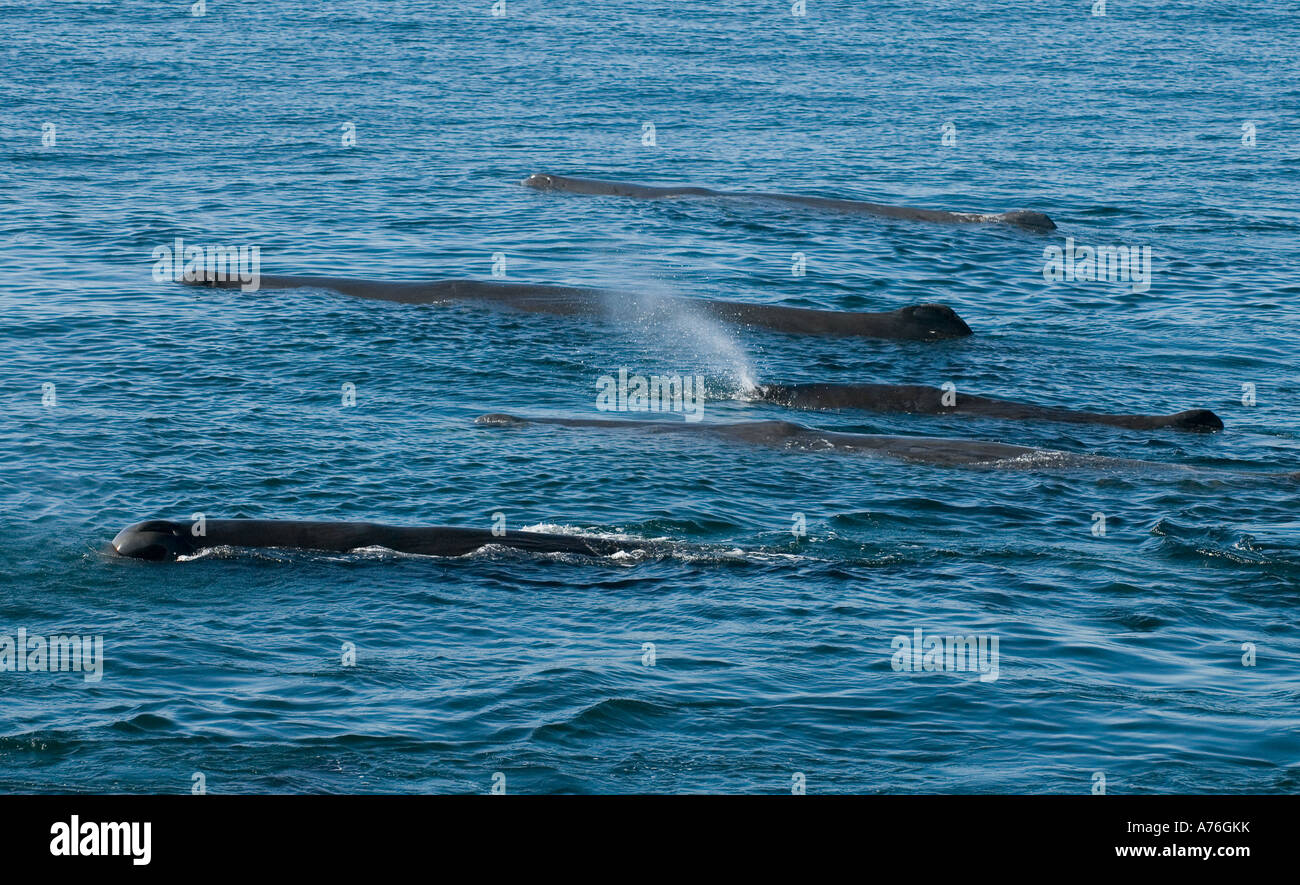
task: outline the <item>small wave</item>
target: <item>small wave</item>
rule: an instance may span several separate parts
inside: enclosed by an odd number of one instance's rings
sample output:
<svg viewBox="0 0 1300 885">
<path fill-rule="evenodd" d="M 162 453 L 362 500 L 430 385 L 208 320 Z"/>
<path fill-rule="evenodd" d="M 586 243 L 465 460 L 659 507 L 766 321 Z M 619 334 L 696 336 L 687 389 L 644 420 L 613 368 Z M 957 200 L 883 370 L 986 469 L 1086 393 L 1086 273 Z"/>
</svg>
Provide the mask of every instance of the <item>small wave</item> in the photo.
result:
<svg viewBox="0 0 1300 885">
<path fill-rule="evenodd" d="M 643 538 L 616 531 L 603 531 L 564 524 L 538 523 L 524 527 L 520 531 L 534 533 L 560 534 L 628 544 L 627 548 L 596 556 L 577 552 L 523 550 L 502 544 L 488 544 L 463 554 L 453 556 L 404 552 L 377 545 L 355 548 L 346 552 L 335 552 L 296 548 L 237 547 L 226 545 L 204 548 L 192 554 L 178 556 L 176 562 L 243 559 L 273 563 L 285 563 L 306 561 L 347 563 L 351 562 L 409 560 L 541 560 L 579 564 L 597 561 L 627 567 L 649 562 L 669 560 L 692 564 L 805 562 L 816 558 L 800 554 L 761 549 L 699 545 L 667 537 Z"/>
<path fill-rule="evenodd" d="M 673 715 L 677 712 L 675 708 L 660 703 L 632 698 L 609 698 L 590 705 L 558 721 L 543 724 L 532 730 L 531 738 L 535 740 L 562 739 L 570 737 L 582 737 L 594 734 L 606 734 L 613 730 L 629 731 L 649 729 L 656 726 L 664 717 Z"/>
<path fill-rule="evenodd" d="M 566 524 L 548 523 L 538 523 L 522 527 L 521 531 L 552 534 L 562 534 L 597 539 L 627 542 L 644 543 L 673 542 L 673 538 L 667 537 L 647 538 L 635 536 L 615 530 L 602 530 Z"/>
<path fill-rule="evenodd" d="M 140 713 L 129 719 L 119 721 L 109 727 L 114 731 L 123 732 L 133 734 L 140 734 L 173 731 L 177 724 L 172 720 L 166 717 L 150 713 Z"/>
<path fill-rule="evenodd" d="M 1286 546 L 1268 541 L 1262 541 L 1254 534 L 1223 527 L 1198 528 L 1182 526 L 1168 519 L 1161 519 L 1151 530 L 1151 534 L 1162 539 L 1163 544 L 1171 550 L 1191 554 L 1211 560 L 1225 561 L 1243 565 L 1262 566 L 1281 566 L 1300 569 L 1300 555 L 1295 546 Z"/>
</svg>

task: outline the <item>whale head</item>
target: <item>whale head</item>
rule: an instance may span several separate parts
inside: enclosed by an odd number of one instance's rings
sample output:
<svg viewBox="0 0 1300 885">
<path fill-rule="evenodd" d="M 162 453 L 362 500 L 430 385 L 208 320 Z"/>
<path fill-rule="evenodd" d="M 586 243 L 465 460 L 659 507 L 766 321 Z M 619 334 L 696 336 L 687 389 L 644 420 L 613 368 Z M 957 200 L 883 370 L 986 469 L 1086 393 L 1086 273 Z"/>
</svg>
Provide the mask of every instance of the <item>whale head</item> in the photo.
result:
<svg viewBox="0 0 1300 885">
<path fill-rule="evenodd" d="M 158 561 L 174 559 L 178 556 L 192 554 L 196 550 L 187 526 L 179 523 L 162 520 L 152 520 L 133 525 L 121 531 L 113 540 L 112 544 L 118 555 L 147 560 Z"/>
<path fill-rule="evenodd" d="M 998 217 L 1003 223 L 1015 225 L 1029 231 L 1044 232 L 1054 230 L 1058 227 L 1046 214 L 1040 212 L 1025 210 L 1017 210 L 1004 213 Z"/>
<path fill-rule="evenodd" d="M 529 423 L 526 419 L 513 415 L 502 413 L 489 413 L 476 418 L 474 423 L 479 425 L 502 426 L 522 426 Z"/>
<path fill-rule="evenodd" d="M 970 327 L 952 308 L 942 304 L 926 303 L 899 308 L 896 312 L 903 325 L 904 337 L 921 340 L 941 340 L 968 336 L 972 334 Z"/>
<path fill-rule="evenodd" d="M 1207 409 L 1193 409 L 1180 412 L 1172 416 L 1169 426 L 1181 429 L 1203 432 L 1216 432 L 1224 429 L 1223 420 L 1212 411 Z"/>
<path fill-rule="evenodd" d="M 558 185 L 557 177 L 543 173 L 534 173 L 520 183 L 524 186 L 543 191 L 556 189 Z"/>
</svg>

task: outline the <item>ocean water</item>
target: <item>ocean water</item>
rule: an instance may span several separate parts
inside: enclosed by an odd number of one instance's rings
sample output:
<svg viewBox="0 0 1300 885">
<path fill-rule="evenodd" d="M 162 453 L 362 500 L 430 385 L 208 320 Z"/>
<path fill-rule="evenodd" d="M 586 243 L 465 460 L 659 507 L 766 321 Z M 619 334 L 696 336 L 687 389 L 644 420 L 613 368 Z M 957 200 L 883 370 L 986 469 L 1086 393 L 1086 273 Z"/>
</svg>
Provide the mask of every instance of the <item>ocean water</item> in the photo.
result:
<svg viewBox="0 0 1300 885">
<path fill-rule="evenodd" d="M 103 636 L 103 674 L 0 671 L 0 790 L 188 793 L 199 774 L 208 792 L 723 792 L 1091 792 L 1286 792 L 1300 787 L 1300 484 L 1257 475 L 1299 470 L 1300 16 L 1279 2 L 1112 2 L 1102 17 L 1085 2 L 831 2 L 709 2 L 506 3 L 335 2 L 166 4 L 126 2 L 0 3 L 0 634 Z M 190 244 L 258 245 L 262 271 L 392 278 L 506 278 L 847 310 L 884 310 L 928 300 L 952 305 L 976 333 L 946 344 L 805 339 L 680 317 L 625 322 L 355 300 L 322 291 L 197 291 L 152 278 L 153 250 L 180 237 Z M 706 422 L 778 417 L 828 429 L 980 438 L 1205 469 L 975 470 L 746 446 L 701 435 L 475 425 L 483 412 L 592 418 L 599 376 L 618 371 L 704 375 Z M 126 561 L 105 551 L 125 524 L 194 514 L 485 526 L 502 513 L 508 527 L 664 539 L 657 554 L 589 559 L 487 551 L 461 558 L 223 550 L 171 565 Z M 1211 407 L 1228 426 L 1214 435 L 848 412 L 794 413 L 743 397 L 752 381 L 912 382 L 1062 406 L 1135 413 Z M 938 208 L 1047 211 L 1060 227 L 1047 236 L 1004 227 L 950 227 L 716 200 L 641 201 L 532 192 L 517 182 L 534 172 L 835 196 Z M 894 669 L 894 641 L 915 632 L 997 638 L 997 677 Z M 1151 283 L 1044 280 L 1045 248 L 1076 244 L 1150 246 Z"/>
</svg>

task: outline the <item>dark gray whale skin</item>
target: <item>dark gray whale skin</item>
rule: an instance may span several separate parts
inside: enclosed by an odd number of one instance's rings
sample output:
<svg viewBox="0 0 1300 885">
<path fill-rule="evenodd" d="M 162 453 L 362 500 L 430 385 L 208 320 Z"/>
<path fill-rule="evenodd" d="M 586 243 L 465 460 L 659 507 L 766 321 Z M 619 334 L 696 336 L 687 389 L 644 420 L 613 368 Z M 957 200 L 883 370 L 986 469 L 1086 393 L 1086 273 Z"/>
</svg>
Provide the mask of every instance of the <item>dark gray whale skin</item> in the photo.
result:
<svg viewBox="0 0 1300 885">
<path fill-rule="evenodd" d="M 850 200 L 775 193 L 722 191 L 699 187 L 650 187 L 621 182 L 561 176 L 537 172 L 521 182 L 524 186 L 543 191 L 560 191 L 579 194 L 620 196 L 643 199 L 655 199 L 685 196 L 748 198 L 781 202 L 811 208 L 857 214 L 866 214 L 907 220 L 959 224 L 977 223 L 1008 224 L 1031 231 L 1044 232 L 1056 229 L 1055 223 L 1044 213 L 1022 210 L 991 214 L 922 209 Z"/>
<path fill-rule="evenodd" d="M 936 341 L 971 335 L 970 327 L 948 306 L 937 304 L 912 305 L 886 312 L 844 312 L 674 296 L 647 296 L 588 288 L 474 280 L 410 281 L 404 282 L 316 276 L 285 276 L 261 275 L 258 284 L 259 290 L 309 287 L 330 290 L 355 297 L 412 304 L 443 303 L 455 301 L 485 302 L 524 311 L 563 315 L 617 315 L 625 309 L 647 314 L 664 304 L 698 311 L 727 322 L 786 333 L 925 341 Z M 182 280 L 190 284 L 236 289 L 243 285 L 237 278 Z"/>
<path fill-rule="evenodd" d="M 1214 412 L 1204 409 L 1192 409 L 1169 415 L 1117 415 L 1048 407 L 969 394 L 957 393 L 954 406 L 943 406 L 944 391 L 934 387 L 914 385 L 811 383 L 794 385 L 762 385 L 754 392 L 757 399 L 793 408 L 815 410 L 846 409 L 940 415 L 950 414 L 1016 420 L 1044 420 L 1072 423 L 1092 423 L 1137 430 L 1169 429 L 1206 432 L 1223 430 L 1223 422 Z"/>
<path fill-rule="evenodd" d="M 1097 467 L 1182 467 L 1130 459 L 1122 459 L 1042 449 L 982 440 L 853 433 L 819 430 L 792 422 L 776 420 L 710 424 L 669 421 L 545 418 L 527 418 L 494 412 L 477 418 L 477 424 L 520 427 L 530 424 L 554 425 L 567 427 L 633 430 L 651 433 L 695 432 L 737 441 L 803 451 L 830 451 L 877 454 L 912 462 L 949 466 L 1020 468 Z"/>
<path fill-rule="evenodd" d="M 308 550 L 342 552 L 367 547 L 381 547 L 398 552 L 442 556 L 461 556 L 492 544 L 525 551 L 603 556 L 626 550 L 648 549 L 648 545 L 639 542 L 531 532 L 510 532 L 496 537 L 489 530 L 439 526 L 409 527 L 360 522 L 341 522 L 251 519 L 207 519 L 203 536 L 194 536 L 191 522 L 152 520 L 128 526 L 113 539 L 113 549 L 121 556 L 157 561 L 170 560 L 213 547 L 290 548 Z"/>
<path fill-rule="evenodd" d="M 989 441 L 970 439 L 882 435 L 819 430 L 788 421 L 750 421 L 722 424 L 635 420 L 532 418 L 496 413 L 477 417 L 477 424 L 512 427 L 540 424 L 580 428 L 598 428 L 658 433 L 700 433 L 730 440 L 797 451 L 859 453 L 880 455 L 908 462 L 945 466 L 1030 470 L 1104 470 L 1159 471 L 1209 479 L 1258 480 L 1300 483 L 1300 471 L 1283 473 L 1235 471 L 1043 449 Z"/>
</svg>

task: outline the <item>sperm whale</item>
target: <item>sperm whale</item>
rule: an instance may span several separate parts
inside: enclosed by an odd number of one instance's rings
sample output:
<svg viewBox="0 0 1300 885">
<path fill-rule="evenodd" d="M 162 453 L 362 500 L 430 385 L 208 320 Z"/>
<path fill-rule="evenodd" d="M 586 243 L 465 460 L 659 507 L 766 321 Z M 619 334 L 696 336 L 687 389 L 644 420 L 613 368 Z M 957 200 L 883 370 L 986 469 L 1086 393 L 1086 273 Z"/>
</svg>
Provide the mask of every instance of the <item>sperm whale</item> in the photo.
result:
<svg viewBox="0 0 1300 885">
<path fill-rule="evenodd" d="M 744 421 L 729 423 L 697 423 L 639 420 L 528 418 L 502 413 L 493 413 L 478 417 L 475 423 L 497 426 L 521 427 L 530 424 L 551 425 L 575 428 L 600 428 L 658 433 L 698 432 L 726 439 L 801 451 L 836 451 L 852 453 L 873 453 L 908 461 L 949 466 L 1044 467 L 1097 466 L 1145 466 L 1151 462 L 1040 449 L 991 441 L 914 436 L 881 435 L 819 430 L 792 422 L 777 420 Z"/>
<path fill-rule="evenodd" d="M 501 427 L 524 427 L 530 424 L 637 431 L 654 434 L 701 433 L 724 439 L 796 451 L 876 454 L 908 462 L 946 466 L 1033 470 L 1078 469 L 1105 469 L 1156 470 L 1194 474 L 1201 469 L 1187 465 L 1059 451 L 984 440 L 914 436 L 883 435 L 821 430 L 786 421 L 773 420 L 726 423 L 697 423 L 641 420 L 577 419 L 544 417 L 530 418 L 494 412 L 475 419 L 478 424 Z M 1280 473 L 1256 473 L 1241 471 L 1215 471 L 1221 475 L 1253 479 L 1278 479 L 1300 483 L 1300 472 Z"/>
<path fill-rule="evenodd" d="M 1213 412 L 1206 409 L 1192 409 L 1168 415 L 1109 414 L 1049 407 L 950 391 L 919 385 L 809 383 L 792 385 L 761 385 L 753 393 L 754 398 L 792 408 L 808 410 L 853 409 L 882 412 L 899 412 L 933 415 L 962 415 L 1017 420 L 1044 420 L 1072 423 L 1092 423 L 1137 430 L 1168 429 L 1208 432 L 1222 430 L 1224 422 Z"/>
<path fill-rule="evenodd" d="M 937 304 L 910 305 L 887 312 L 848 312 L 675 296 L 650 296 L 587 288 L 479 280 L 389 281 L 319 276 L 259 276 L 256 289 L 319 288 L 355 297 L 412 304 L 429 304 L 462 301 L 489 303 L 525 311 L 562 315 L 590 315 L 619 316 L 630 313 L 652 316 L 664 307 L 691 310 L 734 324 L 796 334 L 863 337 L 902 340 L 935 341 L 971 335 L 971 328 L 948 306 Z M 226 288 L 245 287 L 247 283 L 234 276 L 201 273 L 182 282 Z"/>
<path fill-rule="evenodd" d="M 700 187 L 651 187 L 622 182 L 569 177 L 537 172 L 521 182 L 524 186 L 543 191 L 560 191 L 577 194 L 618 196 L 642 199 L 655 199 L 688 196 L 753 199 L 780 202 L 810 208 L 856 214 L 864 214 L 908 220 L 956 224 L 984 223 L 1013 225 L 1031 231 L 1044 232 L 1056 229 L 1055 223 L 1044 213 L 1025 210 L 995 213 L 956 212 L 880 204 L 862 201 L 776 193 L 723 191 Z"/>
<path fill-rule="evenodd" d="M 491 545 L 532 552 L 604 556 L 623 551 L 648 550 L 650 545 L 644 542 L 521 531 L 494 535 L 491 530 L 441 526 L 395 526 L 374 523 L 253 519 L 205 519 L 201 524 L 157 519 L 141 522 L 123 529 L 111 542 L 117 555 L 156 561 L 173 559 L 214 547 L 287 548 L 339 552 L 369 547 L 381 547 L 398 552 L 442 556 L 461 556 Z"/>
</svg>

